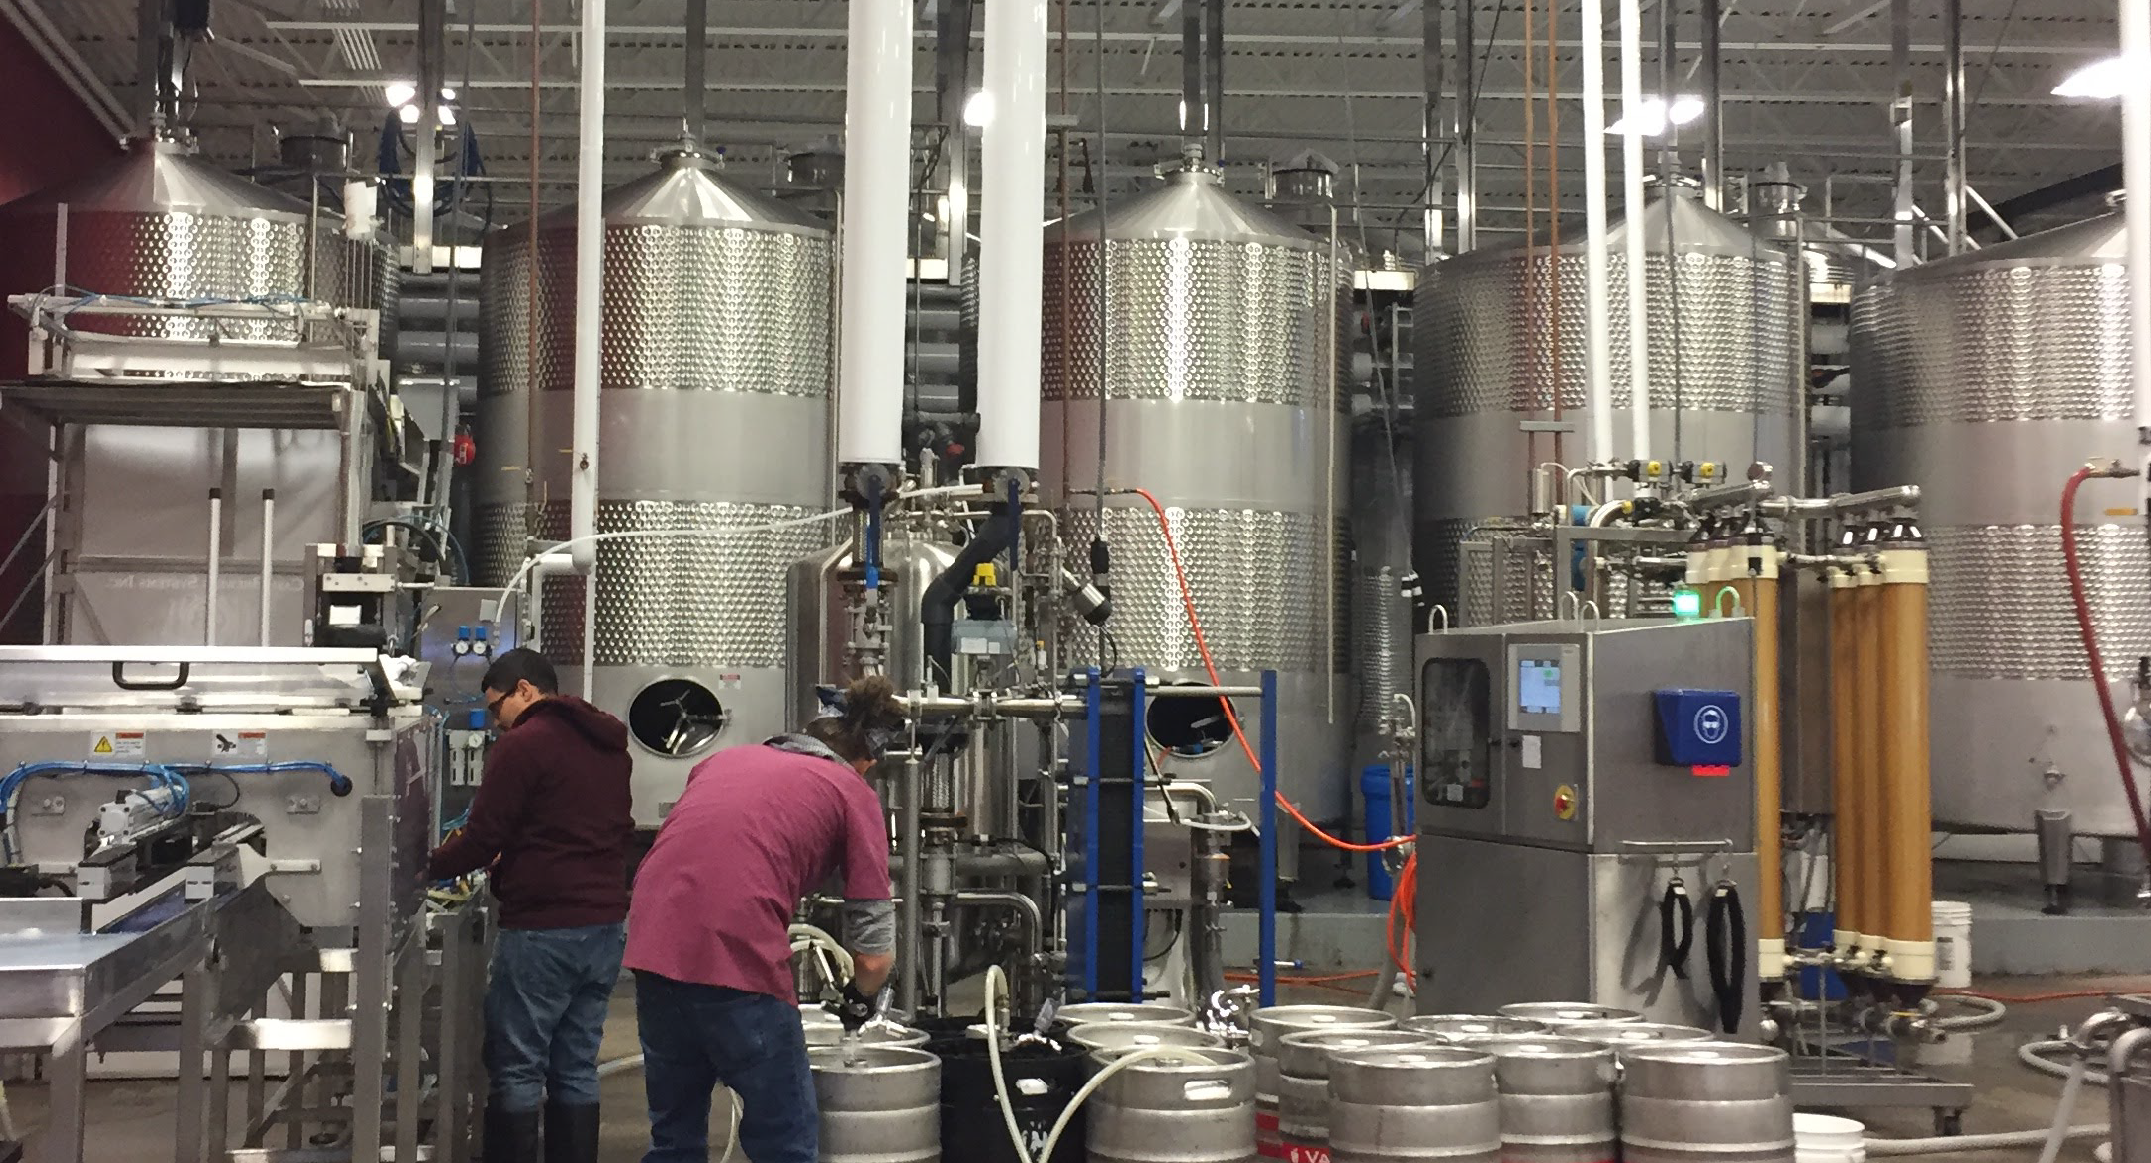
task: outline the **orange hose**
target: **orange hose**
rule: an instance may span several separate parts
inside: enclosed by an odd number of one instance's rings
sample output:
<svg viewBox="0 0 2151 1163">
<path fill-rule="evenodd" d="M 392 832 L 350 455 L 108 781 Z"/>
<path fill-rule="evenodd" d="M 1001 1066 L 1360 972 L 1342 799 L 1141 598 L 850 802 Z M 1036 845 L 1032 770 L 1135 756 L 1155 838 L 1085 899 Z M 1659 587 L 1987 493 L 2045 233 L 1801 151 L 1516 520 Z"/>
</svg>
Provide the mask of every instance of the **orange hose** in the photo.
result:
<svg viewBox="0 0 2151 1163">
<path fill-rule="evenodd" d="M 1164 507 L 1149 491 L 1137 487 L 1128 491 L 1142 498 L 1153 509 L 1166 544 L 1184 609 L 1210 681 L 1215 687 L 1223 685 L 1200 622 L 1174 537 Z M 1280 791 L 1275 796 L 1277 804 L 1306 831 L 1333 847 L 1352 852 L 1379 852 L 1401 847 L 1411 842 L 1410 837 L 1400 837 L 1373 844 L 1358 844 L 1331 836 L 1308 819 Z M 1229 698 L 1220 698 L 1220 703 L 1235 737 L 1249 762 L 1259 773 L 1262 765 L 1245 733 Z"/>
</svg>

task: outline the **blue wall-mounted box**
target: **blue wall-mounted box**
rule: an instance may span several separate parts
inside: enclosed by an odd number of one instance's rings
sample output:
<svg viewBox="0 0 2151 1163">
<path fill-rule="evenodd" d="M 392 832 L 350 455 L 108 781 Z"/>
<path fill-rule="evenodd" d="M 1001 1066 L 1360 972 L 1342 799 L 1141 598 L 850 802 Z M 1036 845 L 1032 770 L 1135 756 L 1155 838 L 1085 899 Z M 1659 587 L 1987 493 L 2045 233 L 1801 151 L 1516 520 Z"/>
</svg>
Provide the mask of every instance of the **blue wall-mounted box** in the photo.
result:
<svg viewBox="0 0 2151 1163">
<path fill-rule="evenodd" d="M 1700 769 L 1731 769 L 1743 763 L 1741 697 L 1731 690 L 1663 689 L 1654 692 L 1657 714 L 1657 760 L 1663 764 Z"/>
</svg>

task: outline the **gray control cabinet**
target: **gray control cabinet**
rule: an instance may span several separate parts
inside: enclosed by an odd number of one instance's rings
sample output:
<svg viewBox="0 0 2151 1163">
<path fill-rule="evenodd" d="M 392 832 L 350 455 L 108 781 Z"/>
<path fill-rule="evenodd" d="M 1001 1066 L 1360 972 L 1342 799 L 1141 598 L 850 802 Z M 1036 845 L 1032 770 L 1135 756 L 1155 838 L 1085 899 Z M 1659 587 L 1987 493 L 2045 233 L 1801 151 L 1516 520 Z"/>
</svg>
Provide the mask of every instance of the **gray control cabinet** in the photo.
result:
<svg viewBox="0 0 2151 1163">
<path fill-rule="evenodd" d="M 1755 813 L 1750 740 L 1742 739 L 1741 764 L 1721 769 L 1663 763 L 1657 693 L 1675 690 L 1730 691 L 1744 710 L 1752 700 L 1752 623 L 1735 619 L 1684 622 L 1652 620 L 1523 623 L 1419 635 L 1415 644 L 1421 758 L 1417 770 L 1419 1011 L 1481 1013 L 1519 1001 L 1586 1001 L 1639 1009 L 1655 1020 L 1719 1028 L 1722 1008 L 1706 963 L 1705 919 L 1714 885 L 1730 880 L 1744 910 L 1756 902 Z M 1695 933 L 1683 980 L 1662 956 L 1660 901 L 1677 875 L 1695 906 Z M 1740 1029 L 1752 1030 L 1757 1011 L 1753 944 L 1761 925 L 1746 914 Z"/>
</svg>

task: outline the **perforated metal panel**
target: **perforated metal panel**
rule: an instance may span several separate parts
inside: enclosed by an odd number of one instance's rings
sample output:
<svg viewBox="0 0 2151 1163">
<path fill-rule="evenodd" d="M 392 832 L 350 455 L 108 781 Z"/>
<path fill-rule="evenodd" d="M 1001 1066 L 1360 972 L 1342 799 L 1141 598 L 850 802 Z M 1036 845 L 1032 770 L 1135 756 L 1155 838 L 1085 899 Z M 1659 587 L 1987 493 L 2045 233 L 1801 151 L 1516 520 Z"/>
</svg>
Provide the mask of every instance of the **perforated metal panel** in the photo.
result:
<svg viewBox="0 0 2151 1163">
<path fill-rule="evenodd" d="M 2083 679 L 2090 675 L 2064 576 L 2059 527 L 1958 527 L 1927 530 L 1931 548 L 1931 666 L 1935 672 L 1980 678 Z M 2108 526 L 2080 529 L 2078 539 L 2086 589 L 2103 654 L 2116 674 L 2132 671 L 2135 659 L 2151 652 L 2151 560 L 2141 526 Z"/>
<path fill-rule="evenodd" d="M 741 228 L 614 225 L 607 227 L 600 379 L 603 388 L 754 392 L 824 398 L 830 390 L 832 244 L 826 236 Z M 552 229 L 540 233 L 536 368 L 530 375 L 528 244 L 509 232 L 490 250 L 499 270 L 486 282 L 484 365 L 487 392 L 517 391 L 530 382 L 543 392 L 572 388 L 574 315 L 572 230 Z"/>
<path fill-rule="evenodd" d="M 1893 428 L 1952 421 L 1970 422 L 2125 419 L 2131 414 L 2126 281 L 2119 266 L 1980 266 L 1942 278 L 1923 278 L 1915 288 L 1883 283 L 1854 302 L 1854 356 L 1862 389 L 1873 388 L 1871 405 L 1860 409 L 1862 426 Z"/>
<path fill-rule="evenodd" d="M 1339 296 L 1325 256 L 1312 248 L 1175 237 L 1164 241 L 1110 240 L 1104 276 L 1111 288 L 1105 351 L 1109 364 L 1109 399 L 1191 399 L 1322 407 L 1330 396 L 1327 362 L 1334 355 L 1330 329 L 1338 323 Z M 1046 399 L 1096 399 L 1098 392 L 1100 268 L 1096 241 L 1047 246 L 1045 264 L 1048 325 L 1043 348 L 1043 391 Z M 1058 322 L 1065 302 L 1069 322 L 1065 345 Z M 1349 345 L 1339 342 L 1339 361 L 1348 358 Z M 1065 270 L 1069 288 L 1064 302 L 1060 292 Z"/>
<path fill-rule="evenodd" d="M 827 523 L 725 537 L 680 537 L 607 541 L 599 544 L 596 664 L 775 667 L 785 665 L 785 581 L 790 564 L 829 544 Z M 601 502 L 597 506 L 597 531 L 737 529 L 811 516 L 816 508 L 718 503 Z M 583 579 L 548 579 L 544 594 L 545 649 L 558 665 L 580 665 L 583 628 Z M 538 533 L 546 537 L 566 537 L 569 507 L 562 501 L 538 506 Z"/>
<path fill-rule="evenodd" d="M 1493 253 L 1431 267 L 1415 295 L 1414 335 L 1420 379 L 1419 404 L 1435 415 L 1550 410 L 1556 387 L 1564 410 L 1582 409 L 1586 400 L 1585 316 L 1586 258 L 1568 253 L 1551 262 L 1544 250 Z M 1801 349 L 1793 269 L 1765 246 L 1760 259 L 1720 254 L 1682 254 L 1674 264 L 1661 254 L 1646 258 L 1653 403 L 1662 410 L 1790 413 Z M 1629 288 L 1625 256 L 1610 257 L 1608 346 L 1615 408 L 1630 406 L 1627 311 Z"/>
<path fill-rule="evenodd" d="M 1215 662 L 1223 670 L 1325 671 L 1344 667 L 1349 656 L 1342 610 L 1349 531 L 1338 521 L 1333 568 L 1326 567 L 1321 522 L 1315 516 L 1264 511 L 1167 509 L 1191 592 Z M 1107 508 L 1104 534 L 1113 548 L 1113 617 L 1109 626 L 1125 663 L 1200 670 L 1204 663 L 1187 618 L 1162 536 L 1149 509 Z M 1068 545 L 1087 546 L 1098 526 L 1090 509 L 1078 507 L 1063 513 L 1062 536 Z M 1068 639 L 1078 656 L 1093 648 L 1093 635 L 1077 634 Z"/>
</svg>

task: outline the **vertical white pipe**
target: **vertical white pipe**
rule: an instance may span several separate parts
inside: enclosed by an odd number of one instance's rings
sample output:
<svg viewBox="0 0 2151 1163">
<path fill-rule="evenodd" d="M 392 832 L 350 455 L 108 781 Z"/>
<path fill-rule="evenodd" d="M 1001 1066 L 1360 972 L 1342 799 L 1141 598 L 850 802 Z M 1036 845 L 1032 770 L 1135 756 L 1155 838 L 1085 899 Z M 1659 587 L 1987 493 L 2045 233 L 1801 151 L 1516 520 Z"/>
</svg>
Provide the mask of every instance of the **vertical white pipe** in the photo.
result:
<svg viewBox="0 0 2151 1163">
<path fill-rule="evenodd" d="M 913 6 L 909 0 L 853 0 L 849 5 L 839 373 L 838 459 L 841 464 L 901 464 L 907 229 L 909 206 L 913 49 L 911 41 Z"/>
<path fill-rule="evenodd" d="M 2123 151 L 2124 203 L 2131 345 L 2136 421 L 2143 450 L 2143 468 L 2151 471 L 2151 85 L 2138 83 L 2128 86 L 2123 96 Z M 2130 75 L 2141 76 L 2144 65 L 2151 64 L 2151 15 L 2143 0 L 2118 0 L 2118 18 L 2122 59 L 2130 64 Z"/>
<path fill-rule="evenodd" d="M 260 580 L 259 646 L 272 646 L 273 608 L 274 517 L 275 501 L 275 489 L 264 489 L 262 494 Z"/>
<path fill-rule="evenodd" d="M 218 594 L 220 586 L 222 497 L 221 489 L 212 488 L 209 493 L 206 566 L 204 645 L 216 646 Z"/>
<path fill-rule="evenodd" d="M 596 565 L 595 514 L 598 461 L 601 320 L 603 312 L 602 272 L 604 243 L 602 205 L 605 89 L 606 0 L 582 0 L 576 224 L 576 300 L 572 394 L 570 536 L 569 553 L 579 573 L 592 574 Z"/>
<path fill-rule="evenodd" d="M 1614 458 L 1610 357 L 1608 346 L 1609 314 L 1609 260 L 1607 240 L 1608 198 L 1606 159 L 1603 0 L 1582 0 L 1584 157 L 1586 208 L 1586 405 L 1590 413 L 1587 454 L 1593 464 Z"/>
<path fill-rule="evenodd" d="M 1649 274 L 1646 264 L 1643 170 L 1641 52 L 1641 17 L 1639 0 L 1619 0 L 1624 182 L 1624 255 L 1627 278 L 1628 318 L 1631 390 L 1631 457 L 1638 460 L 1650 459 L 1650 385 L 1648 316 Z M 1670 110 L 1665 111 L 1670 129 Z"/>
<path fill-rule="evenodd" d="M 985 468 L 1038 469 L 1040 433 L 1045 133 L 1048 21 L 1046 0 L 986 0 L 984 81 L 993 114 L 983 133 L 980 274 L 978 463 Z"/>
</svg>

